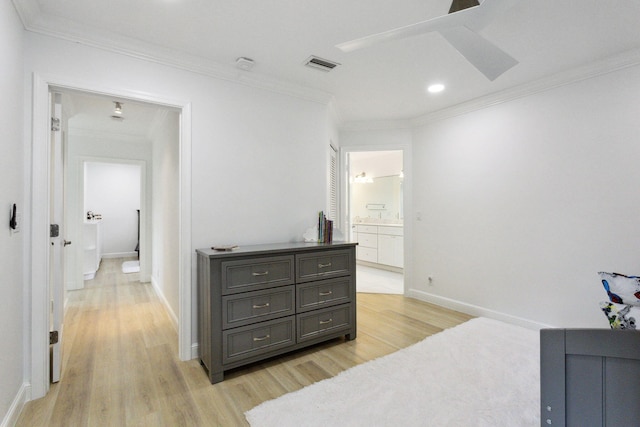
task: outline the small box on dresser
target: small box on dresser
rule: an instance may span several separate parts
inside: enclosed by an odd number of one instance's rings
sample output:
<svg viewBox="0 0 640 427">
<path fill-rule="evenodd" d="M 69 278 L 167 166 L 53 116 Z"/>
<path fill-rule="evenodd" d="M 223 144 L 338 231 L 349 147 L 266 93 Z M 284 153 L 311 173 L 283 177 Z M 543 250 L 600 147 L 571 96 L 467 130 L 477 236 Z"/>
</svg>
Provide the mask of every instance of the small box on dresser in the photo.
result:
<svg viewBox="0 0 640 427">
<path fill-rule="evenodd" d="M 198 342 L 201 362 L 213 384 L 222 381 L 227 370 L 342 336 L 349 340 L 356 339 L 356 296 L 355 243 L 282 243 L 240 247 L 233 251 L 197 250 L 198 260 Z"/>
</svg>

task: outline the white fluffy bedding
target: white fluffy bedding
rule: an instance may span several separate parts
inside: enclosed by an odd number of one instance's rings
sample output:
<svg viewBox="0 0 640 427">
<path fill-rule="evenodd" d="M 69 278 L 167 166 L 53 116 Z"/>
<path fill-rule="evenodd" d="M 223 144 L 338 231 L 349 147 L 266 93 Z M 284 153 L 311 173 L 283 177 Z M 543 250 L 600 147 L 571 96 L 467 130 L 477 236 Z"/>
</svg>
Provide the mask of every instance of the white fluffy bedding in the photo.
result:
<svg viewBox="0 0 640 427">
<path fill-rule="evenodd" d="M 540 389 L 539 382 L 539 332 L 484 318 L 477 318 L 429 337 L 414 345 L 389 355 L 352 368 L 336 376 L 264 403 L 244 413 L 252 427 L 285 426 L 501 426 L 539 426 Z"/>
</svg>

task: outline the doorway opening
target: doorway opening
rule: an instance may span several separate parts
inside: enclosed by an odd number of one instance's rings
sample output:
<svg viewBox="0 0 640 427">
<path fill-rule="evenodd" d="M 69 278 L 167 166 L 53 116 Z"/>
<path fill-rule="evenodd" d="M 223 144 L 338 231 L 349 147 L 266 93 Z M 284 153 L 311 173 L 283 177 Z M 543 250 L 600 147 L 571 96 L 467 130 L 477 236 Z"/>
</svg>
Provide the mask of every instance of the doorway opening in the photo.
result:
<svg viewBox="0 0 640 427">
<path fill-rule="evenodd" d="M 122 272 L 127 273 L 140 273 L 140 260 L 145 254 L 140 255 L 140 216 L 142 201 L 143 175 L 142 171 L 144 164 L 134 164 L 117 162 L 85 161 L 83 167 L 83 183 L 82 204 L 84 209 L 82 249 L 83 253 L 82 270 L 84 282 L 94 279 L 103 259 L 122 259 Z"/>
<path fill-rule="evenodd" d="M 357 242 L 356 255 L 358 280 L 357 292 L 404 294 L 404 171 L 402 150 L 386 150 L 384 151 L 369 151 L 349 152 L 347 162 L 348 186 L 348 224 L 347 229 L 351 233 L 350 240 Z"/>
<path fill-rule="evenodd" d="M 121 100 L 130 106 L 138 104 L 154 106 L 164 112 L 157 117 L 160 123 L 172 122 L 175 126 L 172 132 L 158 132 L 154 141 L 153 157 L 163 155 L 163 167 L 159 168 L 160 177 L 152 175 L 152 167 L 147 168 L 145 174 L 151 191 L 151 181 L 157 179 L 162 180 L 157 189 L 173 196 L 153 198 L 155 202 L 173 207 L 159 222 L 163 228 L 168 222 L 172 222 L 171 237 L 160 231 L 157 242 L 171 238 L 170 249 L 175 252 L 171 262 L 166 263 L 177 280 L 171 280 L 172 286 L 163 302 L 175 309 L 171 316 L 178 331 L 178 355 L 181 360 L 190 360 L 194 353 L 191 338 L 191 237 L 190 233 L 191 201 L 190 197 L 191 179 L 191 108 L 189 102 L 176 102 L 152 95 L 125 90 L 98 91 L 89 86 L 45 79 L 36 73 L 33 80 L 33 93 L 34 105 L 32 135 L 33 140 L 32 157 L 32 187 L 31 280 L 33 284 L 31 295 L 31 387 L 32 398 L 36 399 L 45 395 L 49 389 L 50 367 L 49 345 L 51 314 L 49 308 L 52 304 L 49 278 L 52 265 L 49 259 L 50 235 L 49 204 L 51 191 L 49 171 L 51 167 L 50 157 L 52 120 L 50 98 L 53 93 L 75 94 Z M 114 158 L 114 144 L 94 136 L 93 145 L 101 153 L 96 158 Z M 145 253 L 144 225 L 145 215 L 141 215 L 141 255 Z M 150 231 L 147 235 L 146 255 L 151 258 L 152 251 Z M 81 218 L 85 213 L 79 208 L 65 215 L 65 224 L 72 213 Z M 142 211 L 152 212 L 151 197 L 147 197 L 146 206 L 141 206 Z M 126 146 L 134 151 L 140 145 L 127 140 Z M 166 170 L 173 170 L 173 179 L 167 179 Z M 171 142 L 158 136 L 172 134 Z M 70 169 L 70 160 L 67 155 L 64 167 Z M 146 264 L 151 277 L 151 259 Z M 74 238 L 76 244 L 71 246 L 80 247 L 80 239 Z M 66 117 L 73 116 L 78 110 L 73 109 Z M 72 190 L 71 182 L 66 181 L 67 190 Z M 165 183 L 171 188 L 168 192 L 162 187 Z M 167 153 L 171 147 L 172 151 L 167 163 Z M 74 169 L 82 169 L 76 161 Z M 141 270 L 145 270 L 145 264 L 141 261 Z M 167 254 L 165 249 L 161 256 L 166 258 Z M 161 148 L 155 150 L 157 141 Z M 109 114 L 114 113 L 111 105 Z M 157 271 L 161 275 L 167 271 Z M 172 120 L 165 120 L 170 115 Z M 61 305 L 63 299 L 56 303 Z M 151 224 L 150 218 L 146 223 Z"/>
</svg>

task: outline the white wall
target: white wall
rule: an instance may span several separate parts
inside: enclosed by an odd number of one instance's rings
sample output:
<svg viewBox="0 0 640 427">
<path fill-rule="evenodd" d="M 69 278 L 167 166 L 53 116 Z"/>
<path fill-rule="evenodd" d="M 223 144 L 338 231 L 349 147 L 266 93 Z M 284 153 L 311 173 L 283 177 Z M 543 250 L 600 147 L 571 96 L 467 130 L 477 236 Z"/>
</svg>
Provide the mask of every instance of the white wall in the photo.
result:
<svg viewBox="0 0 640 427">
<path fill-rule="evenodd" d="M 83 212 L 91 212 L 102 215 L 102 256 L 125 256 L 134 253 L 138 240 L 138 211 L 140 207 L 141 187 L 141 167 L 137 165 L 117 163 L 106 163 L 89 161 L 85 163 L 84 178 L 84 207 Z"/>
<path fill-rule="evenodd" d="M 179 282 L 178 259 L 180 255 L 176 243 L 179 239 L 179 208 L 178 204 L 179 196 L 179 115 L 174 112 L 168 112 L 154 133 L 152 150 L 153 162 L 152 219 L 153 226 L 152 237 L 152 282 L 163 295 L 175 323 L 179 312 Z"/>
<path fill-rule="evenodd" d="M 413 208 L 405 212 L 405 228 L 413 243 L 405 252 L 410 267 L 405 266 L 405 284 L 408 295 L 478 315 L 485 315 L 533 327 L 543 325 L 563 327 L 608 327 L 607 322 L 597 303 L 607 298 L 596 273 L 603 270 L 634 274 L 639 272 L 637 243 L 640 237 L 640 200 L 636 193 L 640 180 L 638 131 L 640 68 L 634 67 L 547 91 L 459 116 L 418 126 L 414 130 L 398 129 L 367 130 L 364 126 L 343 131 L 340 136 L 343 150 L 383 148 L 412 141 L 411 164 L 405 163 L 405 195 L 412 197 Z M 428 284 L 427 276 L 434 277 L 432 285 Z"/>
<path fill-rule="evenodd" d="M 30 214 L 25 208 L 25 182 L 23 176 L 23 166 L 25 159 L 23 128 L 24 99 L 23 90 L 23 32 L 21 24 L 11 2 L 0 2 L 0 91 L 5 102 L 0 103 L 0 114 L 2 126 L 0 126 L 0 262 L 2 273 L 0 281 L 0 299 L 2 307 L 0 311 L 0 325 L 2 325 L 0 360 L 0 424 L 12 425 L 19 410 L 20 397 L 24 400 L 24 379 L 25 351 L 28 351 L 28 339 L 23 334 L 29 319 L 23 309 L 28 299 L 29 288 L 25 284 L 25 275 L 23 267 L 23 240 L 28 233 L 25 221 Z M 9 232 L 10 206 L 14 203 L 18 204 L 18 210 L 22 212 L 22 232 L 15 234 Z"/>
<path fill-rule="evenodd" d="M 313 224 L 318 211 L 327 207 L 327 147 L 330 137 L 334 133 L 330 109 L 327 105 L 172 68 L 153 63 L 35 34 L 27 33 L 26 41 L 25 77 L 30 81 L 34 72 L 49 77 L 58 77 L 63 81 L 78 82 L 84 87 L 95 87 L 106 93 L 112 90 L 143 94 L 190 103 L 192 112 L 192 172 L 192 249 L 227 243 L 245 245 L 253 243 L 300 240 L 305 230 Z M 195 301 L 192 301 L 192 340 L 197 338 Z M 195 297 L 195 252 L 192 251 L 192 292 Z M 123 73 L 112 73 L 113 69 L 128 70 Z"/>
<path fill-rule="evenodd" d="M 422 220 L 415 219 L 413 289 L 414 295 L 474 312 L 492 314 L 561 327 L 608 327 L 607 323 L 597 304 L 606 297 L 596 273 L 601 270 L 632 274 L 639 272 L 638 247 L 640 236 L 639 158 L 640 68 L 634 67 L 420 127 L 415 132 L 413 166 L 415 179 L 414 210 L 421 213 Z M 427 275 L 434 276 L 433 287 L 427 284 Z"/>
</svg>

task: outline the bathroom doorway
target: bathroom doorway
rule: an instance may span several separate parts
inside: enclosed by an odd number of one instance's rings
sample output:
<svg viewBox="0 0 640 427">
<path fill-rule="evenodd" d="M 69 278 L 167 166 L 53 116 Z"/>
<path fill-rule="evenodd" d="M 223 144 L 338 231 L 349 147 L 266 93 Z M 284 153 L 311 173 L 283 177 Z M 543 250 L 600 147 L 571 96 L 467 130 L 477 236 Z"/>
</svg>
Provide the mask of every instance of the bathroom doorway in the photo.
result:
<svg viewBox="0 0 640 427">
<path fill-rule="evenodd" d="M 381 293 L 404 294 L 404 171 L 402 150 L 386 150 L 384 151 L 360 151 L 347 153 L 348 193 L 347 197 L 348 209 L 348 228 L 350 241 L 359 242 L 356 250 L 357 272 L 357 291 L 367 293 Z"/>
</svg>

